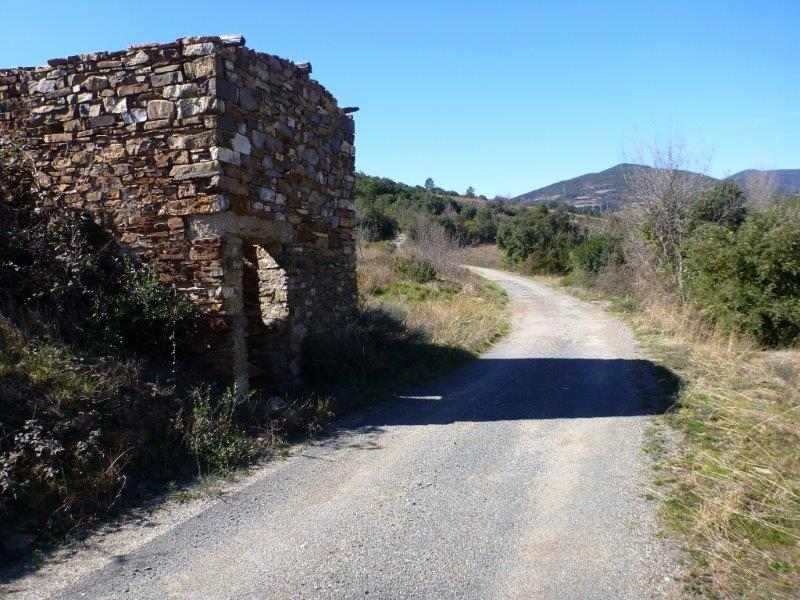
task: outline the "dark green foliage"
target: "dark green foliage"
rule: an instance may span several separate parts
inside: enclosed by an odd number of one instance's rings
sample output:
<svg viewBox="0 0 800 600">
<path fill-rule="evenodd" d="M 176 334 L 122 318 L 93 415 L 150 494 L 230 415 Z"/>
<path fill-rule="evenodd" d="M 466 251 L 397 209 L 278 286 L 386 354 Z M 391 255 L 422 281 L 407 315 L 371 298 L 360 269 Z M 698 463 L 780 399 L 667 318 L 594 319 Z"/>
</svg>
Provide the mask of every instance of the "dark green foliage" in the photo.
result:
<svg viewBox="0 0 800 600">
<path fill-rule="evenodd" d="M 507 260 L 512 264 L 533 273 L 546 273 L 557 274 L 569 272 L 570 267 L 570 251 L 583 240 L 583 232 L 575 223 L 570 214 L 562 209 L 551 210 L 544 206 L 538 206 L 528 209 L 500 226 L 497 235 L 498 246 L 504 253 Z"/>
<path fill-rule="evenodd" d="M 461 244 L 493 243 L 495 239 L 498 223 L 515 212 L 515 208 L 499 203 L 484 204 L 477 207 L 460 199 L 457 194 L 434 187 L 417 187 L 409 186 L 386 179 L 358 174 L 355 187 L 356 206 L 360 231 L 366 241 L 391 240 L 400 230 L 412 236 L 419 220 L 432 220 L 442 226 L 451 238 Z"/>
<path fill-rule="evenodd" d="M 85 213 L 55 204 L 51 209 L 36 208 L 36 194 L 23 186 L 31 184 L 22 170 L 12 171 L 8 165 L 3 167 L 0 203 L 0 310 L 9 317 L 26 320 L 41 328 L 47 321 L 48 331 L 40 330 L 38 334 L 51 334 L 66 342 L 78 345 L 85 351 L 101 354 L 137 352 L 151 356 L 171 352 L 173 337 L 177 343 L 188 342 L 198 329 L 199 318 L 192 305 L 158 282 L 150 270 L 137 264 Z"/>
<path fill-rule="evenodd" d="M 747 215 L 746 199 L 743 191 L 735 183 L 724 182 L 699 195 L 699 196 L 690 209 L 689 219 L 691 228 L 706 223 L 711 223 L 732 229 L 737 229 L 744 221 Z"/>
<path fill-rule="evenodd" d="M 37 534 L 59 532 L 107 510 L 131 490 L 137 477 L 151 478 L 173 473 L 189 460 L 184 428 L 192 425 L 191 399 L 180 396 L 171 381 L 179 364 L 184 371 L 183 378 L 197 379 L 187 364 L 177 361 L 174 348 L 191 347 L 201 329 L 193 306 L 160 283 L 148 269 L 138 265 L 87 214 L 58 205 L 57 198 L 41 198 L 19 156 L 0 155 L 0 539 L 12 527 Z M 36 208 L 46 203 L 53 208 Z"/>
<path fill-rule="evenodd" d="M 143 382 L 137 366 L 104 359 L 77 357 L 68 347 L 58 343 L 27 339 L 9 323 L 0 321 L 0 537 L 6 533 L 5 524 L 37 533 L 59 531 L 107 509 L 124 493 L 135 475 L 146 471 L 151 478 L 169 472 L 186 456 L 182 441 L 184 402 L 167 388 Z"/>
<path fill-rule="evenodd" d="M 246 436 L 244 429 L 236 419 L 237 408 L 247 399 L 238 397 L 230 388 L 219 396 L 215 395 L 209 387 L 194 389 L 191 395 L 192 417 L 186 430 L 186 445 L 196 461 L 199 472 L 224 472 L 252 461 L 258 452 L 253 441 Z"/>
<path fill-rule="evenodd" d="M 362 237 L 366 241 L 374 241 L 391 240 L 396 236 L 398 228 L 397 221 L 376 206 L 370 206 L 358 215 L 358 228 Z"/>
<path fill-rule="evenodd" d="M 135 268 L 129 261 L 121 279 L 123 293 L 113 294 L 105 314 L 98 309 L 94 313 L 101 316 L 106 329 L 103 339 L 117 352 L 126 354 L 135 353 L 152 358 L 172 351 L 172 343 L 181 348 L 190 346 L 192 341 L 198 339 L 201 329 L 199 321 L 201 317 L 195 307 L 172 289 L 160 283 L 148 268 Z"/>
<path fill-rule="evenodd" d="M 395 257 L 392 266 L 395 273 L 402 277 L 418 283 L 426 283 L 435 279 L 437 274 L 434 265 L 429 261 L 425 259 L 412 257 Z"/>
<path fill-rule="evenodd" d="M 687 278 L 691 300 L 714 321 L 747 332 L 764 344 L 772 346 L 790 345 L 796 342 L 800 333 L 800 208 L 789 202 L 749 216 L 736 232 L 721 225 L 707 224 L 696 229 L 687 249 Z"/>
<path fill-rule="evenodd" d="M 571 260 L 574 268 L 589 274 L 596 275 L 610 266 L 623 264 L 624 256 L 621 238 L 605 233 L 589 234 L 581 243 L 574 248 L 571 254 Z"/>
<path fill-rule="evenodd" d="M 495 241 L 497 233 L 497 227 L 498 217 L 496 211 L 486 206 L 482 206 L 474 212 L 474 216 L 468 218 L 464 223 L 463 227 L 466 232 L 467 238 L 471 241 L 481 243 L 491 243 Z"/>
</svg>

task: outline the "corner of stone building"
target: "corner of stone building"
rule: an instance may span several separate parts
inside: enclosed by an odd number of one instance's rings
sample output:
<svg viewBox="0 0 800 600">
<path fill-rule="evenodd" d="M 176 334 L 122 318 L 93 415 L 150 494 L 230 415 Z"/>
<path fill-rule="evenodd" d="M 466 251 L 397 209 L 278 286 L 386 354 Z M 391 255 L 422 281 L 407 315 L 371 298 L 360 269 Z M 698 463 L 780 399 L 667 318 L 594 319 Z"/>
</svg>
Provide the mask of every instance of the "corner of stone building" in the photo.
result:
<svg viewBox="0 0 800 600">
<path fill-rule="evenodd" d="M 222 353 L 229 356 L 233 378 L 241 390 L 267 361 L 274 366 L 268 378 L 296 381 L 300 374 L 300 354 L 306 334 L 327 329 L 356 309 L 355 246 L 353 237 L 354 127 L 351 115 L 322 86 L 310 78 L 311 67 L 247 49 L 241 36 L 186 37 L 167 44 L 140 44 L 118 52 L 101 52 L 51 60 L 46 67 L 0 70 L 0 134 L 21 138 L 35 162 L 42 186 L 95 215 L 141 258 L 153 265 L 163 282 L 175 286 L 206 312 L 228 322 L 229 339 Z"/>
</svg>

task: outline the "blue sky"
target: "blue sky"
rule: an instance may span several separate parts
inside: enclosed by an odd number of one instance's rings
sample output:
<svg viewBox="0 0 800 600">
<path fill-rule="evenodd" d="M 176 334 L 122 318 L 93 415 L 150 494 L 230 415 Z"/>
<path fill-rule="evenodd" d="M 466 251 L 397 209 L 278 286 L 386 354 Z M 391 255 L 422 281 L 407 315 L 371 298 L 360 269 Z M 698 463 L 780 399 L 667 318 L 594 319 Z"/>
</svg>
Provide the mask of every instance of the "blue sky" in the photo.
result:
<svg viewBox="0 0 800 600">
<path fill-rule="evenodd" d="M 342 105 L 357 105 L 357 167 L 369 173 L 421 184 L 429 175 L 441 186 L 462 191 L 470 184 L 483 194 L 515 194 L 636 157 L 636 148 L 656 137 L 680 137 L 691 152 L 710 159 L 711 174 L 724 176 L 745 168 L 800 168 L 800 0 L 479 1 L 306 1 L 302 0 L 84 1 L 0 0 L 0 66 L 38 65 L 50 58 L 95 50 L 121 49 L 132 43 L 171 40 L 184 35 L 242 33 L 254 49 L 313 64 L 315 77 L 335 94 Z"/>
</svg>

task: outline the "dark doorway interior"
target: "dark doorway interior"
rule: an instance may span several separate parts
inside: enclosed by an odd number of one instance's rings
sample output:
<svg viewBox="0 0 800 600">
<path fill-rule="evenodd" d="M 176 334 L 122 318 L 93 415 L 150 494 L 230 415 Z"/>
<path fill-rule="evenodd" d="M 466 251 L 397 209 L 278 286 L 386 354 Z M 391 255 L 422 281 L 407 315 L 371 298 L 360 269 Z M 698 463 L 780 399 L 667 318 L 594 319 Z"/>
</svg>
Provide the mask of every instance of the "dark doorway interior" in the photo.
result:
<svg viewBox="0 0 800 600">
<path fill-rule="evenodd" d="M 245 240 L 243 244 L 243 307 L 246 324 L 247 345 L 250 381 L 253 388 L 272 389 L 282 386 L 288 362 L 288 322 L 289 312 L 286 273 L 267 250 L 265 246 Z"/>
</svg>

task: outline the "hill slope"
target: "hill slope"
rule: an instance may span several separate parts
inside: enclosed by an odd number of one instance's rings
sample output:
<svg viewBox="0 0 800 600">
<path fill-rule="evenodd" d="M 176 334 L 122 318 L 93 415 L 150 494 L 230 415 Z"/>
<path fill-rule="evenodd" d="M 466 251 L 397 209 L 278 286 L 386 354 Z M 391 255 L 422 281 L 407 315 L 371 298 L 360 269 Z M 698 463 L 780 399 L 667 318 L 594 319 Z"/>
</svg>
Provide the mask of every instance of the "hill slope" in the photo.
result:
<svg viewBox="0 0 800 600">
<path fill-rule="evenodd" d="M 514 200 L 525 204 L 559 202 L 567 203 L 577 208 L 592 208 L 602 210 L 615 209 L 625 202 L 627 182 L 637 169 L 650 169 L 651 167 L 628 163 L 622 163 L 600 172 L 586 174 L 549 185 L 515 197 Z M 742 185 L 755 176 L 764 178 L 768 181 L 774 182 L 774 186 L 779 193 L 787 195 L 800 193 L 800 170 L 786 170 L 766 171 L 746 170 L 727 178 Z M 705 175 L 696 174 L 711 185 L 720 180 Z"/>
<path fill-rule="evenodd" d="M 584 207 L 611 208 L 619 204 L 627 175 L 640 166 L 623 163 L 600 172 L 582 175 L 571 179 L 558 182 L 518 196 L 514 200 L 527 203 L 567 202 L 575 206 Z"/>
<path fill-rule="evenodd" d="M 727 180 L 733 181 L 744 187 L 753 179 L 764 181 L 778 193 L 784 195 L 792 195 L 800 193 L 800 169 L 763 170 L 749 169 L 737 173 L 727 178 Z"/>
</svg>

